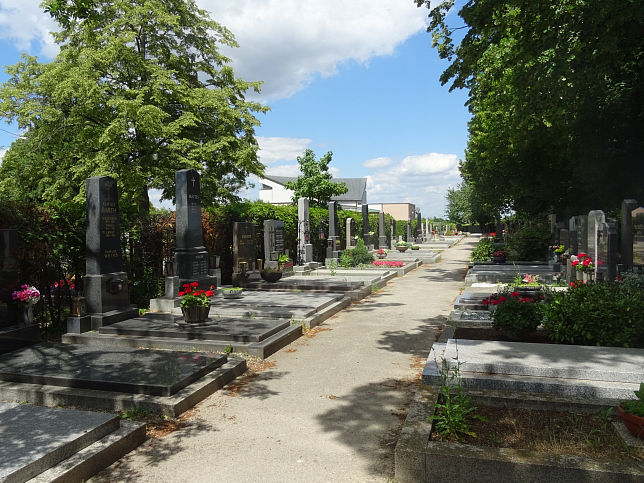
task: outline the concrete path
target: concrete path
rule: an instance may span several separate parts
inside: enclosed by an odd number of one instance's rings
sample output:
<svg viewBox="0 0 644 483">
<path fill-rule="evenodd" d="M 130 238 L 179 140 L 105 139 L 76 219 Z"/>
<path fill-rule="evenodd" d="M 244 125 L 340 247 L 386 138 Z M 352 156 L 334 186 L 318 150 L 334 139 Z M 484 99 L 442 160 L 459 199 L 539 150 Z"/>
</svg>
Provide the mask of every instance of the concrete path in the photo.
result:
<svg viewBox="0 0 644 483">
<path fill-rule="evenodd" d="M 468 256 L 478 238 L 470 237 L 442 253 L 442 260 L 434 265 L 424 265 L 401 278 L 396 278 L 381 290 L 329 319 L 303 337 L 256 366 L 255 370 L 200 403 L 186 419 L 184 427 L 162 438 L 150 439 L 135 451 L 95 477 L 91 481 L 140 481 L 331 482 L 391 481 L 393 477 L 393 453 L 414 385 L 419 383 L 424 363 L 440 325 L 444 323 L 463 284 Z"/>
</svg>

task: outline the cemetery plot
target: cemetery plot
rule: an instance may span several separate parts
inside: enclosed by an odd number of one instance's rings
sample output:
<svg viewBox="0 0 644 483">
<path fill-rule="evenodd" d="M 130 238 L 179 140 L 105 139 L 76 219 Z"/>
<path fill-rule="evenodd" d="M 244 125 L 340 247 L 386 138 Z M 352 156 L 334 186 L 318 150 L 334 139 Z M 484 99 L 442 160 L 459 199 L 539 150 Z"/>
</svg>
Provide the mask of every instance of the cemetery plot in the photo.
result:
<svg viewBox="0 0 644 483">
<path fill-rule="evenodd" d="M 163 396 L 171 396 L 208 373 L 222 366 L 226 361 L 226 357 L 191 353 L 175 353 L 164 351 L 151 351 L 127 349 L 106 349 L 98 351 L 93 347 L 69 345 L 51 345 L 39 344 L 0 356 L 0 380 L 33 384 L 44 384 L 48 385 Z"/>
<path fill-rule="evenodd" d="M 3 451 L 0 457 L 0 481 L 25 481 L 35 477 L 41 481 L 53 481 L 59 479 L 67 481 L 83 481 L 114 462 L 143 442 L 146 438 L 145 424 L 121 421 L 121 417 L 109 414 L 57 408 L 49 408 L 24 405 L 0 403 L 0 425 L 3 437 Z"/>
<path fill-rule="evenodd" d="M 517 263 L 515 264 L 476 264 L 469 269 L 465 279 L 466 284 L 481 282 L 496 283 L 512 283 L 517 275 L 531 274 L 539 276 L 539 281 L 543 283 L 553 283 L 553 270 L 551 266 L 542 264 L 533 264 Z"/>
</svg>

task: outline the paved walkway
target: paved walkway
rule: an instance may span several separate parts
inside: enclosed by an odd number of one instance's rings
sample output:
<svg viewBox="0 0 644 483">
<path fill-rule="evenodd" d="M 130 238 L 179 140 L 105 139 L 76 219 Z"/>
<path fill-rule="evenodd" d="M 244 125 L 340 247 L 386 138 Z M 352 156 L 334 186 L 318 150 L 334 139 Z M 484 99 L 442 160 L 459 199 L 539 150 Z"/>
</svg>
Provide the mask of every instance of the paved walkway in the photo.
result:
<svg viewBox="0 0 644 483">
<path fill-rule="evenodd" d="M 189 415 L 186 426 L 162 438 L 151 439 L 117 463 L 96 476 L 92 481 L 142 481 L 327 482 L 346 482 L 391 481 L 393 477 L 393 453 L 414 385 L 418 384 L 424 362 L 437 333 L 437 327 L 443 324 L 463 283 L 468 256 L 477 239 L 470 237 L 442 253 L 442 261 L 433 265 L 425 265 L 389 283 L 385 288 L 327 320 L 324 324 L 267 359 L 259 371 L 244 377 L 200 403 Z"/>
</svg>

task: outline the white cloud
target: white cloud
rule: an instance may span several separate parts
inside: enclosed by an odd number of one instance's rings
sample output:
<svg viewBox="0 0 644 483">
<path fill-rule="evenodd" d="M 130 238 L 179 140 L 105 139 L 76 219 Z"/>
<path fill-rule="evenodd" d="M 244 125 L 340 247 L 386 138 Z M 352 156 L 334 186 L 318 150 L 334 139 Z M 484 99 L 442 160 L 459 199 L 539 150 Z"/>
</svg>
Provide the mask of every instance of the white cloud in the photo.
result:
<svg viewBox="0 0 644 483">
<path fill-rule="evenodd" d="M 424 216 L 443 217 L 445 209 L 445 196 L 448 188 L 457 184 L 460 180 L 460 175 L 458 169 L 458 156 L 454 154 L 429 153 L 421 155 L 408 156 L 398 163 L 393 162 L 380 169 L 374 169 L 372 174 L 367 177 L 367 184 L 368 202 L 373 203 L 387 203 L 402 202 L 413 203 L 420 209 Z"/>
<path fill-rule="evenodd" d="M 285 165 L 273 166 L 268 169 L 266 173 L 277 176 L 292 176 L 296 177 L 301 175 L 298 164 L 293 165 Z"/>
<path fill-rule="evenodd" d="M 262 88 L 263 98 L 267 100 L 288 97 L 307 86 L 317 76 L 327 77 L 336 73 L 339 66 L 346 61 L 365 63 L 372 57 L 392 54 L 395 48 L 425 26 L 426 9 L 418 8 L 409 0 L 314 0 L 306 1 L 296 0 L 198 0 L 199 6 L 211 12 L 213 18 L 230 29 L 235 35 L 241 48 L 224 51 L 233 59 L 236 72 L 245 80 L 261 80 L 265 82 Z"/>
<path fill-rule="evenodd" d="M 197 0 L 198 6 L 210 12 L 211 17 L 232 31 L 241 47 L 221 50 L 232 59 L 237 75 L 249 81 L 264 81 L 262 99 L 267 101 L 290 96 L 304 88 L 318 76 L 327 77 L 335 74 L 342 63 L 349 61 L 367 63 L 371 57 L 392 54 L 395 48 L 425 26 L 426 9 L 417 7 L 409 0 L 311 0 L 307 2 L 294 0 Z M 41 0 L 0 0 L 0 39 L 10 39 L 18 49 L 49 57 L 55 56 L 58 50 L 49 33 L 58 27 L 39 6 Z"/>
<path fill-rule="evenodd" d="M 261 162 L 265 164 L 271 164 L 278 161 L 291 161 L 302 155 L 311 142 L 311 139 L 303 138 L 271 137 L 258 137 L 256 138 L 260 147 L 258 154 Z"/>
<path fill-rule="evenodd" d="M 378 157 L 362 162 L 362 166 L 366 168 L 381 168 L 389 165 L 395 161 L 391 158 L 387 157 Z"/>
</svg>

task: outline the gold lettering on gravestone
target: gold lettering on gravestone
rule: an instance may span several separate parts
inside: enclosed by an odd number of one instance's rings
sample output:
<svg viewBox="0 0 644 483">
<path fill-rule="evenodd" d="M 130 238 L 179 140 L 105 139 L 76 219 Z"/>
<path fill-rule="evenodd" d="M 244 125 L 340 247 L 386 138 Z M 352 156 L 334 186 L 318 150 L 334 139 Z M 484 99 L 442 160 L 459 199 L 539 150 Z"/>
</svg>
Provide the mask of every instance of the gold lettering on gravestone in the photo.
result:
<svg viewBox="0 0 644 483">
<path fill-rule="evenodd" d="M 103 258 L 106 259 L 118 259 L 119 257 L 119 255 L 118 250 L 112 250 L 107 250 L 103 251 Z"/>
</svg>

